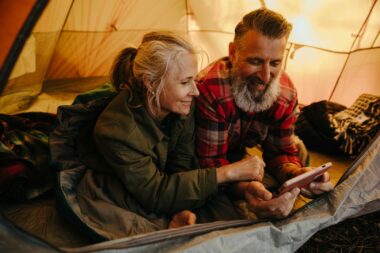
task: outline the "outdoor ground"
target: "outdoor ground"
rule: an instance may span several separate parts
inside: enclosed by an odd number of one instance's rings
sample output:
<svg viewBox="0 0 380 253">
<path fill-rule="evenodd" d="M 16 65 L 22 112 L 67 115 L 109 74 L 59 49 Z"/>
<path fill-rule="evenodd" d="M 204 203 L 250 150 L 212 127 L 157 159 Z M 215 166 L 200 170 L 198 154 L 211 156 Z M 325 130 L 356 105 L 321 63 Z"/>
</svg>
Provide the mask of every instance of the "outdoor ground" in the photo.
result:
<svg viewBox="0 0 380 253">
<path fill-rule="evenodd" d="M 322 230 L 317 233 L 305 244 L 296 253 L 380 253 L 380 211 L 377 212 L 351 219 L 348 219 L 340 223 Z"/>
</svg>

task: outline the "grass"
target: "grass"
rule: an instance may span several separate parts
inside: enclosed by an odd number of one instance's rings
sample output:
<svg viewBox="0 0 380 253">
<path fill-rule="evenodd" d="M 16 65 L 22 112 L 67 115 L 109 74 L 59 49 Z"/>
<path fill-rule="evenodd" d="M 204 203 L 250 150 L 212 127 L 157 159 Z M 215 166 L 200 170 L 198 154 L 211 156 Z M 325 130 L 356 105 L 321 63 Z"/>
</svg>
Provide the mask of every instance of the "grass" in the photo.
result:
<svg viewBox="0 0 380 253">
<path fill-rule="evenodd" d="M 305 244 L 301 248 L 297 250 L 297 253 L 371 253 L 380 252 L 380 211 L 355 218 L 349 219 L 335 225 L 322 230 L 318 232 Z"/>
</svg>

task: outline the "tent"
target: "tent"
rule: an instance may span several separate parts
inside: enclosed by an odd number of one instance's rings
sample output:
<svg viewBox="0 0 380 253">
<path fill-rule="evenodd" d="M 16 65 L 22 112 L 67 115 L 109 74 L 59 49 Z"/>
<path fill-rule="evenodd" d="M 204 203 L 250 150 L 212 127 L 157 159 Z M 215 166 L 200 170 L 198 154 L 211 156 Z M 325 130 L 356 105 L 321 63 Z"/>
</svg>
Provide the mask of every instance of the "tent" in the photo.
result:
<svg viewBox="0 0 380 253">
<path fill-rule="evenodd" d="M 264 6 L 282 13 L 294 26 L 286 51 L 284 66 L 297 87 L 300 103 L 306 105 L 323 100 L 333 101 L 349 107 L 361 93 L 380 95 L 380 3 L 376 0 L 353 1 L 333 0 L 314 1 L 310 0 L 293 1 L 289 0 L 181 0 L 106 0 L 26 0 L 22 1 L 0 1 L 1 44 L 0 51 L 0 113 L 7 114 L 37 111 L 55 113 L 58 105 L 69 104 L 78 93 L 97 87 L 106 80 L 114 57 L 124 47 L 137 45 L 146 32 L 154 30 L 171 30 L 188 37 L 202 52 L 201 67 L 218 58 L 227 54 L 227 44 L 232 40 L 234 27 L 243 15 L 251 10 Z M 380 210 L 380 135 L 378 134 L 354 161 L 345 167 L 345 172 L 333 192 L 306 205 L 298 210 L 289 218 L 278 221 L 264 221 L 244 220 L 196 225 L 192 227 L 163 231 L 79 247 L 56 247 L 20 230 L 2 215 L 0 221 L 1 249 L 8 252 L 22 252 L 34 250 L 41 252 L 67 251 L 72 252 L 100 251 L 105 252 L 215 252 L 294 252 L 317 231 L 348 218 Z"/>
</svg>

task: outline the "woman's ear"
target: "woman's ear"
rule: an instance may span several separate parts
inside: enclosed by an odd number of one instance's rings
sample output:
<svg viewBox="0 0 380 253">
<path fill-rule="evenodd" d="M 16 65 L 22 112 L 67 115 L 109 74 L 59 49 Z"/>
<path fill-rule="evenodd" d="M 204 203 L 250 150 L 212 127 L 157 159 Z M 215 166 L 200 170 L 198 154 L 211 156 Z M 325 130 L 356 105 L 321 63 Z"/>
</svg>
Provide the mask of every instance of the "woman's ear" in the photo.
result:
<svg viewBox="0 0 380 253">
<path fill-rule="evenodd" d="M 144 84 L 144 85 L 148 90 L 152 91 L 153 89 L 153 84 L 149 77 L 145 74 L 142 75 L 142 80 Z"/>
</svg>

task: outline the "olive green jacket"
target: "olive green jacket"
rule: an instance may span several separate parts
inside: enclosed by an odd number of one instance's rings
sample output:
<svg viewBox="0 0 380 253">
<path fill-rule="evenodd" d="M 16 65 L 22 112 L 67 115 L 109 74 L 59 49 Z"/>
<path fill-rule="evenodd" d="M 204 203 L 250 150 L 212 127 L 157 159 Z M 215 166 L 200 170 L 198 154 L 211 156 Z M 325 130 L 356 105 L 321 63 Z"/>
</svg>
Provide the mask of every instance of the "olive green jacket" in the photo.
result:
<svg viewBox="0 0 380 253">
<path fill-rule="evenodd" d="M 227 206 L 218 204 L 220 197 L 217 193 L 216 169 L 197 169 L 194 153 L 194 123 L 193 111 L 187 116 L 169 115 L 164 128 L 160 127 L 141 104 L 141 99 L 136 95 L 132 98 L 126 90 L 117 94 L 109 83 L 98 89 L 79 95 L 71 106 L 60 106 L 58 110 L 58 125 L 49 138 L 49 142 L 52 158 L 57 170 L 57 206 L 61 213 L 80 230 L 95 240 L 112 239 L 154 231 L 167 228 L 172 213 L 191 208 L 197 213 L 197 221 L 203 222 L 224 219 L 225 214 L 229 214 Z M 235 216 L 229 216 L 225 219 L 237 218 Z"/>
<path fill-rule="evenodd" d="M 186 209 L 196 208 L 202 206 L 210 196 L 217 193 L 216 171 L 212 168 L 206 169 L 197 169 L 194 147 L 194 121 L 193 112 L 188 116 L 181 116 L 173 114 L 168 116 L 165 130 L 166 134 L 160 129 L 155 121 L 148 113 L 138 96 L 132 96 L 128 91 L 123 91 L 115 97 L 101 114 L 98 119 L 94 129 L 95 146 L 109 165 L 110 174 L 114 175 L 121 180 L 126 190 L 148 211 L 156 213 L 171 213 Z"/>
</svg>

